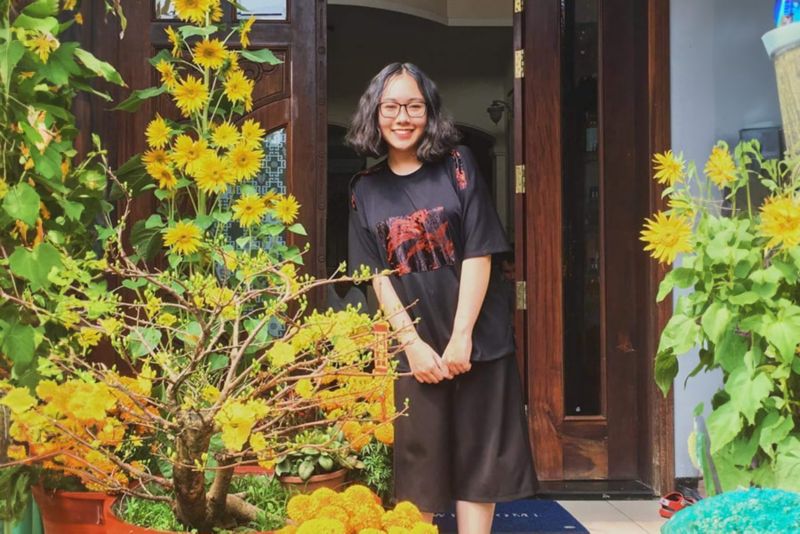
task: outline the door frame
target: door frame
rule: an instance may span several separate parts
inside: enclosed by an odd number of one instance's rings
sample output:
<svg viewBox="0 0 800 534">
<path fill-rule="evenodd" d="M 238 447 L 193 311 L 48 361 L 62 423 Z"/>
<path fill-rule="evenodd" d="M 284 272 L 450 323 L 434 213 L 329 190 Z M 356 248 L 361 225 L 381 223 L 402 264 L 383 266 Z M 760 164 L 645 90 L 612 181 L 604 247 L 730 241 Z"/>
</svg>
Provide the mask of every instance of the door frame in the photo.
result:
<svg viewBox="0 0 800 534">
<path fill-rule="evenodd" d="M 538 475 L 543 479 L 561 480 L 565 479 L 563 385 L 563 325 L 561 201 L 562 145 L 553 139 L 562 139 L 561 65 L 561 0 L 528 0 L 516 3 L 514 48 L 524 51 L 523 77 L 515 79 L 515 108 L 519 113 L 515 128 L 515 164 L 525 166 L 523 192 L 516 195 L 515 210 L 517 272 L 523 273 L 525 301 L 517 315 L 518 346 L 524 350 L 531 436 Z M 628 372 L 635 374 L 638 427 L 633 438 L 639 453 L 636 462 L 637 478 L 658 492 L 664 492 L 674 486 L 674 410 L 672 394 L 663 398 L 654 381 L 654 364 L 659 335 L 672 311 L 669 299 L 656 305 L 657 287 L 666 270 L 646 258 L 638 245 L 631 250 L 642 255 L 625 260 L 627 269 L 635 272 L 640 296 L 634 311 L 646 319 L 637 323 L 633 335 L 603 341 L 608 356 L 633 351 L 638 355 Z M 635 175 L 644 179 L 651 174 L 650 155 L 670 147 L 669 0 L 646 0 L 646 24 L 633 29 L 637 42 L 647 44 L 635 52 L 637 64 L 644 67 L 635 72 L 638 88 L 635 106 L 639 113 L 638 132 L 648 132 L 636 141 Z M 641 213 L 650 213 L 662 208 L 661 187 L 650 179 L 647 185 L 640 185 Z M 609 476 L 614 479 L 614 438 L 608 437 Z"/>
</svg>

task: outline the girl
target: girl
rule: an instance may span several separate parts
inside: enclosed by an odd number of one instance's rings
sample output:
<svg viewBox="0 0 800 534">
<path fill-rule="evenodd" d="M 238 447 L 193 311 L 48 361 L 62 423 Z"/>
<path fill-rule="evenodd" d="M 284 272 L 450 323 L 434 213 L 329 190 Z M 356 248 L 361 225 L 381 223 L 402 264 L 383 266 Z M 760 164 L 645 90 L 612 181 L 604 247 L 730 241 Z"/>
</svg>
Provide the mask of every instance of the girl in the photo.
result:
<svg viewBox="0 0 800 534">
<path fill-rule="evenodd" d="M 456 145 L 458 134 L 452 122 L 443 112 L 436 85 L 412 63 L 391 63 L 375 76 L 361 98 L 347 138 L 351 146 L 363 156 L 387 157 L 379 164 L 355 176 L 351 185 L 351 208 L 349 222 L 349 271 L 366 266 L 375 273 L 390 269 L 393 274 L 374 277 L 376 295 L 404 347 L 397 370 L 411 373 L 395 382 L 395 397 L 400 409 L 408 398 L 408 415 L 395 421 L 394 471 L 396 499 L 412 501 L 429 514 L 447 510 L 455 499 L 459 533 L 489 534 L 496 503 L 532 496 L 536 486 L 514 350 L 511 314 L 501 291 L 488 291 L 492 255 L 509 249 L 498 217 L 472 155 L 468 148 Z"/>
</svg>

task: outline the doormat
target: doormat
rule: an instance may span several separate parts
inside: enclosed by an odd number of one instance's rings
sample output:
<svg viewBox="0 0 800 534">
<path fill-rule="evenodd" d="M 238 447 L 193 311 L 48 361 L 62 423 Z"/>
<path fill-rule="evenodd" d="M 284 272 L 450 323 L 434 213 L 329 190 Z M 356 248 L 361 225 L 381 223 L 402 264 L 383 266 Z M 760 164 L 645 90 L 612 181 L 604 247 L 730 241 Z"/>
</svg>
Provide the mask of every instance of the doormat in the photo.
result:
<svg viewBox="0 0 800 534">
<path fill-rule="evenodd" d="M 537 534 L 551 534 L 567 532 L 581 534 L 589 534 L 588 530 L 574 517 L 557 502 L 550 500 L 519 500 L 507 503 L 499 503 L 496 507 L 492 533 Z M 439 528 L 441 534 L 457 533 L 457 525 L 454 510 L 447 513 L 435 515 L 434 522 Z"/>
</svg>

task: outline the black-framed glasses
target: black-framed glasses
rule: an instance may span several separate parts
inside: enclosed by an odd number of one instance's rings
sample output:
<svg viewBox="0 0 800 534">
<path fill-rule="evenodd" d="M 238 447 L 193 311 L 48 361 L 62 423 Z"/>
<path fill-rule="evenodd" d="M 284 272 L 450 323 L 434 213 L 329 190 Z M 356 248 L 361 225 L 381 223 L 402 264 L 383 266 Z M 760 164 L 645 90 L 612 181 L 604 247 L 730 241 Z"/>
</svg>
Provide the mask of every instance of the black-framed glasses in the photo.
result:
<svg viewBox="0 0 800 534">
<path fill-rule="evenodd" d="M 411 102 L 404 104 L 400 104 L 396 102 L 381 102 L 379 105 L 379 111 L 382 117 L 394 119 L 399 115 L 402 108 L 405 108 L 407 115 L 413 118 L 419 118 L 424 116 L 426 112 L 426 104 L 423 102 Z"/>
</svg>

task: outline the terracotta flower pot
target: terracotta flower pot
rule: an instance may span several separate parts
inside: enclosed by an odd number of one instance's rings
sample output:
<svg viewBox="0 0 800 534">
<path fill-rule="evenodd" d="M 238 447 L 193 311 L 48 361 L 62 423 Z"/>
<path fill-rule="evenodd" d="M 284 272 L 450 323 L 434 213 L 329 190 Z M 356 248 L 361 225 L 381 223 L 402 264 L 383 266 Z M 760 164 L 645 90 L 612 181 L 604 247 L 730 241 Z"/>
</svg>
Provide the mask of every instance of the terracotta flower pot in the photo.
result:
<svg viewBox="0 0 800 534">
<path fill-rule="evenodd" d="M 92 492 L 49 491 L 40 486 L 33 486 L 32 493 L 40 511 L 45 534 L 106 534 L 106 527 L 104 513 L 104 503 L 107 497 L 104 493 Z"/>
<path fill-rule="evenodd" d="M 283 476 L 278 479 L 289 488 L 301 493 L 310 493 L 319 488 L 326 487 L 336 491 L 343 490 L 346 485 L 347 469 L 343 468 L 338 470 L 323 474 L 311 476 L 308 480 L 304 481 L 299 476 Z"/>
</svg>

